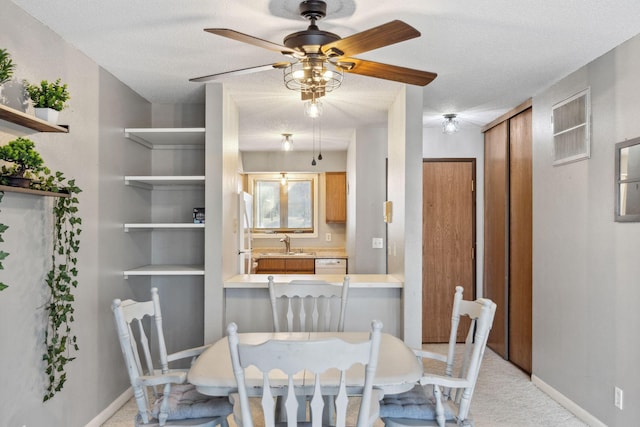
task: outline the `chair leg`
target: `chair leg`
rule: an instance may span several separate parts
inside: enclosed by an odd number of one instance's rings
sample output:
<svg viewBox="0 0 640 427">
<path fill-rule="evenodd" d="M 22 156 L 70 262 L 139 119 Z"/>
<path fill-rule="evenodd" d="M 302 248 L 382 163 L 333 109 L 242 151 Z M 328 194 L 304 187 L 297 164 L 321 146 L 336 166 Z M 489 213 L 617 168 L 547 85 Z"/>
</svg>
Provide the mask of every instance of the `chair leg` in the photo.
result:
<svg viewBox="0 0 640 427">
<path fill-rule="evenodd" d="M 445 420 L 444 409 L 442 403 L 442 394 L 438 385 L 434 385 L 434 394 L 436 405 L 436 419 L 439 427 L 445 427 Z"/>
</svg>

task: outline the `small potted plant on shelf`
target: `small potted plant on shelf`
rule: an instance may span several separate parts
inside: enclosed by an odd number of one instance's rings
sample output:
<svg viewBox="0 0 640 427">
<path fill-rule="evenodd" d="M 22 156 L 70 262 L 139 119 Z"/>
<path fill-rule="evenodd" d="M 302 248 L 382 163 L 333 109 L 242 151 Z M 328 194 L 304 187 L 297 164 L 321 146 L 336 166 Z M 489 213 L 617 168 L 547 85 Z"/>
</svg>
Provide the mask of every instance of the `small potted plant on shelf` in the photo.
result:
<svg viewBox="0 0 640 427">
<path fill-rule="evenodd" d="M 36 151 L 34 142 L 26 138 L 19 137 L 11 141 L 5 145 L 0 147 L 0 159 L 13 164 L 11 165 L 3 165 L 0 171 L 0 179 L 3 184 L 12 186 L 29 188 L 32 179 L 43 169 L 43 160 L 38 152 Z"/>
<path fill-rule="evenodd" d="M 58 112 L 66 107 L 65 102 L 70 99 L 67 84 L 62 84 L 59 78 L 56 81 L 51 83 L 46 80 L 42 80 L 39 85 L 29 83 L 28 81 L 24 80 L 25 89 L 33 104 L 35 111 L 36 117 L 46 120 L 53 123 L 57 123 Z"/>
</svg>

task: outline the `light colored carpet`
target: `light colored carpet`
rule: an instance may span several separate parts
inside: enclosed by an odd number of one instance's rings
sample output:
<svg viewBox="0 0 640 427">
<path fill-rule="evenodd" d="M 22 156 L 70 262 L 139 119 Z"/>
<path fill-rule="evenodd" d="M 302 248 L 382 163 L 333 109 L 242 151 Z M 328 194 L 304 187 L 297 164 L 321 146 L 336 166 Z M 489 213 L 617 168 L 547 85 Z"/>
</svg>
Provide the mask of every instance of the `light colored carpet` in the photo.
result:
<svg viewBox="0 0 640 427">
<path fill-rule="evenodd" d="M 484 358 L 471 405 L 471 417 L 476 427 L 582 427 L 586 425 L 534 385 L 526 374 L 510 363 L 505 361 L 491 350 L 487 348 Z M 137 410 L 133 398 L 110 419 L 102 427 L 132 427 Z M 427 345 L 425 349 L 442 352 L 445 347 L 441 345 Z M 352 416 L 348 421 L 348 425 L 355 425 L 355 420 Z M 383 427 L 382 421 L 378 421 L 374 427 Z M 230 416 L 230 427 L 237 427 Z M 255 427 L 261 427 L 263 422 L 256 422 Z M 355 402 L 350 407 L 356 408 Z"/>
</svg>

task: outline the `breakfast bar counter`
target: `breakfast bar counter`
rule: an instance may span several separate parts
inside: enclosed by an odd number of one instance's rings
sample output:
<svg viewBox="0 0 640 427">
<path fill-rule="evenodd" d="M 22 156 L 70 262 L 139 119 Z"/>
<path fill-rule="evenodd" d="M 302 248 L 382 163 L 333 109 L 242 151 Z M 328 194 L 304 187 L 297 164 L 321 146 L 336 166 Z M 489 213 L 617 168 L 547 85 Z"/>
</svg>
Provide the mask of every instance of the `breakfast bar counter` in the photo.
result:
<svg viewBox="0 0 640 427">
<path fill-rule="evenodd" d="M 383 274 L 348 274 L 350 282 L 345 323 L 345 331 L 369 331 L 371 319 L 383 321 L 383 331 L 401 338 L 401 306 L 403 279 L 396 276 Z M 239 331 L 264 332 L 273 332 L 273 325 L 268 288 L 268 274 L 246 274 L 233 276 L 224 281 L 224 324 L 231 322 L 238 324 Z M 329 274 L 325 275 L 305 274 L 273 274 L 275 283 L 287 283 L 292 280 L 321 280 L 338 285 L 342 284 L 345 275 Z"/>
</svg>

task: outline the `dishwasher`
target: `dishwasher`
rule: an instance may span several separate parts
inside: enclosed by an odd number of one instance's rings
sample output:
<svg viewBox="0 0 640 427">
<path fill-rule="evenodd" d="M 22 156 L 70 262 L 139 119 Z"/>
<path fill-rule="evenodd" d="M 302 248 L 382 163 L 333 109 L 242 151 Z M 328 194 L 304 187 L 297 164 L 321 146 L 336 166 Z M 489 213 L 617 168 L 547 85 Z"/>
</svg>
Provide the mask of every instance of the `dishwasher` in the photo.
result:
<svg viewBox="0 0 640 427">
<path fill-rule="evenodd" d="M 321 258 L 315 258 L 315 274 L 347 274 L 347 259 Z"/>
</svg>

